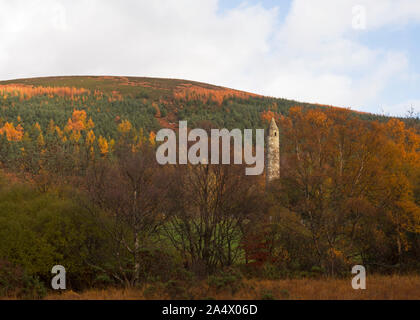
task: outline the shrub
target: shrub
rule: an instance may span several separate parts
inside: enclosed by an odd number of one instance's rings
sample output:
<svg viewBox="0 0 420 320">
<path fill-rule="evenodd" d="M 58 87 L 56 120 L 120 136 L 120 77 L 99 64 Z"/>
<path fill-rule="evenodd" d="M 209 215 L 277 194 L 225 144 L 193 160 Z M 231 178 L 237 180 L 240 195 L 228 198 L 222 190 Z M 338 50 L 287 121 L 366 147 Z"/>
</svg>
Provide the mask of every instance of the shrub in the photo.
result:
<svg viewBox="0 0 420 320">
<path fill-rule="evenodd" d="M 146 299 L 157 299 L 162 298 L 163 293 L 165 289 L 164 284 L 160 282 L 159 282 L 148 285 L 145 289 L 144 288 L 143 294 Z"/>
<path fill-rule="evenodd" d="M 91 286 L 96 275 L 93 269 L 84 262 L 89 259 L 92 264 L 98 264 L 102 259 L 103 254 L 107 251 L 105 236 L 96 223 L 84 209 L 65 196 L 61 197 L 52 193 L 40 193 L 29 186 L 16 184 L 0 190 L 0 239 L 0 259 L 5 258 L 13 265 L 21 267 L 28 276 L 39 277 L 40 281 L 49 282 L 51 278 L 51 268 L 58 264 L 63 265 L 69 273 L 67 279 L 68 285 L 75 289 L 81 289 Z"/>
<path fill-rule="evenodd" d="M 265 279 L 276 280 L 281 278 L 284 274 L 284 272 L 280 268 L 273 264 L 267 263 L 262 268 L 260 276 Z"/>
<path fill-rule="evenodd" d="M 172 279 L 187 280 L 191 279 L 191 275 L 183 268 L 181 264 L 176 261 L 174 256 L 171 255 L 161 249 L 144 249 L 139 252 L 141 264 L 140 266 L 141 270 L 141 274 L 144 282 L 152 281 L 153 282 L 159 281 L 163 282 L 167 282 Z"/>
<path fill-rule="evenodd" d="M 186 288 L 186 283 L 183 282 L 178 280 L 169 280 L 165 285 L 165 290 L 169 297 L 173 300 L 177 300 L 177 299 L 181 300 L 185 300 L 192 299 L 192 297 L 188 290 L 188 288 Z"/>
<path fill-rule="evenodd" d="M 24 279 L 24 286 L 21 291 L 21 295 L 20 296 L 24 299 L 41 299 L 46 296 L 47 292 L 47 290 L 44 284 L 38 277 L 34 276 L 25 276 Z"/>
<path fill-rule="evenodd" d="M 272 291 L 270 290 L 268 290 L 264 289 L 263 291 L 262 289 L 261 296 L 261 300 L 276 300 L 274 295 Z"/>
<path fill-rule="evenodd" d="M 210 288 L 214 289 L 218 292 L 226 290 L 230 290 L 233 296 L 242 286 L 244 284 L 242 283 L 243 277 L 239 270 L 231 267 L 226 269 L 208 277 L 208 284 Z"/>
<path fill-rule="evenodd" d="M 23 288 L 23 270 L 19 267 L 13 265 L 6 260 L 0 260 L 0 296 L 9 296 L 17 293 L 18 288 Z"/>
<path fill-rule="evenodd" d="M 20 266 L 16 266 L 6 260 L 0 260 L 0 296 L 7 297 L 14 297 L 26 299 L 38 299 L 42 298 L 46 295 L 47 291 L 43 283 L 37 277 L 26 274 Z"/>
<path fill-rule="evenodd" d="M 318 278 L 325 274 L 325 272 L 326 272 L 324 268 L 317 266 L 313 266 L 311 269 L 311 277 L 314 278 Z"/>
<path fill-rule="evenodd" d="M 290 294 L 288 290 L 284 289 L 282 289 L 281 291 L 280 289 L 280 294 L 283 299 L 288 299 L 290 298 Z"/>
</svg>

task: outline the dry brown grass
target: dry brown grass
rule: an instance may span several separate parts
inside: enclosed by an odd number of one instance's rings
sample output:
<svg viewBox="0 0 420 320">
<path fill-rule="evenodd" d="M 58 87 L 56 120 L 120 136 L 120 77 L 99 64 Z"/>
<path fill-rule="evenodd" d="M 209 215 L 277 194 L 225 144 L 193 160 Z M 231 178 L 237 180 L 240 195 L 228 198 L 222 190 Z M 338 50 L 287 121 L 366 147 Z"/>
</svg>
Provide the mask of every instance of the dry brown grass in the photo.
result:
<svg viewBox="0 0 420 320">
<path fill-rule="evenodd" d="M 253 300 L 258 300 L 264 298 L 268 298 L 298 300 L 360 300 L 420 300 L 420 276 L 371 276 L 367 278 L 367 290 L 353 290 L 351 284 L 351 280 L 337 279 L 301 279 L 279 280 L 245 280 L 239 290 L 234 294 L 229 290 L 220 291 L 218 292 L 208 287 L 206 283 L 202 282 L 199 286 L 192 288 L 190 291 L 195 299 L 202 299 L 211 298 L 219 300 L 224 299 L 230 300 L 234 299 Z M 146 299 L 144 290 L 136 289 L 109 289 L 105 290 L 90 290 L 79 294 L 72 291 L 68 291 L 61 294 L 52 294 L 47 296 L 46 299 L 53 300 L 57 299 L 70 300 L 138 300 Z M 161 291 L 148 298 L 157 299 L 169 299 L 169 297 L 165 292 Z"/>
</svg>

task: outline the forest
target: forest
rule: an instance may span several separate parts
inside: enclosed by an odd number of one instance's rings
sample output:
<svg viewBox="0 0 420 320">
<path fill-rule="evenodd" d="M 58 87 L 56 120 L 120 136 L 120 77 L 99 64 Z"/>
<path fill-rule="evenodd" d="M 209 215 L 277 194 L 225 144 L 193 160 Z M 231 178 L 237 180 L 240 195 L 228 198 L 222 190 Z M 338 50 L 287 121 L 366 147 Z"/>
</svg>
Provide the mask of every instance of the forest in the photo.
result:
<svg viewBox="0 0 420 320">
<path fill-rule="evenodd" d="M 305 103 L 269 97 L 183 80 L 116 77 L 57 77 L 0 82 L 0 297 L 42 299 L 50 294 L 51 268 L 55 265 L 64 265 L 67 272 L 67 287 L 74 292 L 89 290 L 139 289 L 144 298 L 200 299 L 214 297 L 227 290 L 232 294 L 249 289 L 251 279 L 270 281 L 333 279 L 348 279 L 352 266 L 360 264 L 377 277 L 397 275 L 418 277 L 420 272 L 420 118 L 412 112 L 405 119 L 357 112 L 343 108 Z M 267 185 L 264 176 L 246 176 L 243 165 L 159 165 L 156 160 L 156 132 L 163 127 L 176 129 L 178 121 L 187 120 L 191 128 L 265 129 L 274 117 L 280 129 L 280 179 Z M 282 291 L 275 296 L 271 290 L 263 287 L 256 297 L 265 299 L 286 297 L 290 294 Z M 205 289 L 197 289 L 197 283 L 204 283 Z"/>
</svg>

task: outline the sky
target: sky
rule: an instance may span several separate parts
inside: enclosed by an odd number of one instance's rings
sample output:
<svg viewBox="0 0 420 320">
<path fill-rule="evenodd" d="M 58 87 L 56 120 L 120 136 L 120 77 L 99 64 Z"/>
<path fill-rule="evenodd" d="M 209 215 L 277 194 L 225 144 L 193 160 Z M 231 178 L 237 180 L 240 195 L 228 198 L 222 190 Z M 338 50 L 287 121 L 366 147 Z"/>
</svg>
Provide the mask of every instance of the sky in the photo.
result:
<svg viewBox="0 0 420 320">
<path fill-rule="evenodd" d="M 0 0 L 0 80 L 45 76 L 68 75 L 103 75 L 160 77 L 194 80 L 281 98 L 345 107 L 355 110 L 398 116 L 405 115 L 410 108 L 420 113 L 420 0 L 414 0 L 223 0 L 123 0 Z"/>
</svg>

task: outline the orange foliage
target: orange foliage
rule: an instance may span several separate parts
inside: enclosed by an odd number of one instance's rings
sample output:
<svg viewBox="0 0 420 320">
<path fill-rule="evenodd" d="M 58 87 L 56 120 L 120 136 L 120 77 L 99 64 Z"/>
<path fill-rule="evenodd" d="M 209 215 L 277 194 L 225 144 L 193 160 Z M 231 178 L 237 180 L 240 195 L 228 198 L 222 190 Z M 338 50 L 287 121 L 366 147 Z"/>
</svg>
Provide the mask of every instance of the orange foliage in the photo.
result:
<svg viewBox="0 0 420 320">
<path fill-rule="evenodd" d="M 241 91 L 226 88 L 214 89 L 209 89 L 197 86 L 185 84 L 179 87 L 175 90 L 174 95 L 175 98 L 181 100 L 181 99 L 188 100 L 197 100 L 206 103 L 210 101 L 216 102 L 220 106 L 226 98 L 238 98 L 247 99 L 252 96 L 257 96 L 257 95 Z"/>
<path fill-rule="evenodd" d="M 268 111 L 263 111 L 261 114 L 261 119 L 263 122 L 270 123 L 272 118 L 274 118 L 277 123 L 278 123 L 282 116 L 279 113 L 271 111 L 272 110 L 266 110 Z"/>
<path fill-rule="evenodd" d="M 149 141 L 151 145 L 155 145 L 156 142 L 155 138 L 156 140 L 156 135 L 152 130 L 149 135 Z"/>
<path fill-rule="evenodd" d="M 57 96 L 70 98 L 74 99 L 75 96 L 77 96 L 89 93 L 89 90 L 83 88 L 67 87 L 35 87 L 28 85 L 12 84 L 10 85 L 0 85 L 0 95 L 5 99 L 10 96 L 19 97 L 22 99 L 30 99 L 35 96 L 41 96 L 45 95 L 50 97 Z"/>
<path fill-rule="evenodd" d="M 33 126 L 33 129 L 39 132 L 42 132 L 42 130 L 40 125 L 37 121 Z"/>
<path fill-rule="evenodd" d="M 112 95 L 108 97 L 108 101 L 110 102 L 117 101 L 122 101 L 123 99 L 123 98 L 122 94 L 117 91 L 112 91 Z"/>
<path fill-rule="evenodd" d="M 68 120 L 68 122 L 65 128 L 66 131 L 75 131 L 79 132 L 86 129 L 87 125 L 86 120 L 87 116 L 85 111 L 83 110 L 76 110 L 76 108 L 73 112 L 72 118 Z"/>
<path fill-rule="evenodd" d="M 95 90 L 94 92 L 94 96 L 96 99 L 97 100 L 102 100 L 103 98 L 103 94 L 104 96 L 103 92 L 99 91 L 100 90 Z"/>
</svg>

